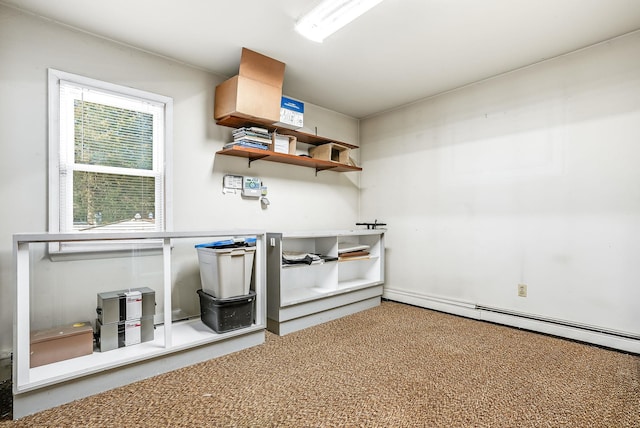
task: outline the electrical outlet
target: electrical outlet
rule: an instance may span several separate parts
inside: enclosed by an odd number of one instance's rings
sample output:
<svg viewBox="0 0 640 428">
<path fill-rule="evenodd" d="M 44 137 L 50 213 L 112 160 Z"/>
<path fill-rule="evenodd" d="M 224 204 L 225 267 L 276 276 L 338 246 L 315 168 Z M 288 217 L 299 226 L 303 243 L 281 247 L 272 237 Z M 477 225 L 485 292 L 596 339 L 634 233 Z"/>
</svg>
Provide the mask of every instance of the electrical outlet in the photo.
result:
<svg viewBox="0 0 640 428">
<path fill-rule="evenodd" d="M 527 285 L 525 284 L 518 284 L 518 296 L 521 297 L 527 297 Z"/>
</svg>

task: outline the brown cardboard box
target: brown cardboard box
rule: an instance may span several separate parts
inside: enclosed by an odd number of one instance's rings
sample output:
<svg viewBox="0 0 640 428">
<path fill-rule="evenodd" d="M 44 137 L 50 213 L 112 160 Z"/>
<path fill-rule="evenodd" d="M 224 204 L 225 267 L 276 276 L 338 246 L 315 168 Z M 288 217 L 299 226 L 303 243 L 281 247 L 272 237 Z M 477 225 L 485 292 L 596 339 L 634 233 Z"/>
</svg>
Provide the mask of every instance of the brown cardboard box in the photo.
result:
<svg viewBox="0 0 640 428">
<path fill-rule="evenodd" d="M 313 147 L 309 149 L 309 153 L 312 158 L 337 162 L 344 164 L 349 164 L 350 149 L 346 147 L 333 143 L 327 143 L 317 146 Z"/>
<path fill-rule="evenodd" d="M 239 74 L 218 85 L 215 90 L 214 118 L 217 120 L 230 115 L 252 119 L 267 123 L 274 123 L 280 121 L 280 110 L 285 64 L 281 62 L 245 48 L 243 47 L 240 61 Z"/>
<path fill-rule="evenodd" d="M 244 77 L 264 83 L 271 86 L 282 88 L 284 76 L 285 64 L 281 62 L 246 48 L 242 48 L 239 70 L 239 75 Z M 278 99 L 278 108 L 280 107 L 281 99 Z"/>
<path fill-rule="evenodd" d="M 31 331 L 30 344 L 30 367 L 36 367 L 47 364 L 81 356 L 88 355 L 93 353 L 93 330 L 91 324 L 87 321 L 45 330 L 35 331 Z"/>
</svg>

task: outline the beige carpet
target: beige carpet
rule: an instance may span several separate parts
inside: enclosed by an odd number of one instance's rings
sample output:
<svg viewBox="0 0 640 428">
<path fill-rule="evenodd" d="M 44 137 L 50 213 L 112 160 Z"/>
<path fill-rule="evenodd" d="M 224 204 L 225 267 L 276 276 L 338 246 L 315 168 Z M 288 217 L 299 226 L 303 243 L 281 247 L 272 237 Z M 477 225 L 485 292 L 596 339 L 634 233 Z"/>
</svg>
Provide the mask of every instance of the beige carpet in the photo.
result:
<svg viewBox="0 0 640 428">
<path fill-rule="evenodd" d="M 467 319 L 392 302 L 385 302 L 379 307 L 283 337 L 267 333 L 266 344 L 94 396 L 15 421 L 1 421 L 0 427 L 202 427 L 206 426 L 233 427 L 640 427 L 640 357 L 502 326 Z"/>
</svg>

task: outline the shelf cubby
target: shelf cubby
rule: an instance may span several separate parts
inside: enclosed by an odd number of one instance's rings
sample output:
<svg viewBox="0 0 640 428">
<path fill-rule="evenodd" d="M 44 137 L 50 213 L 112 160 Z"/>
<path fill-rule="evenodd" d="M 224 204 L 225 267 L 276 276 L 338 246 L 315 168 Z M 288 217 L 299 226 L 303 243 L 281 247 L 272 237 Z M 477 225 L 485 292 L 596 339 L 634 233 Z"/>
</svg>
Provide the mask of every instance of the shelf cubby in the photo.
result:
<svg viewBox="0 0 640 428">
<path fill-rule="evenodd" d="M 327 170 L 337 172 L 355 172 L 362 171 L 361 167 L 332 161 L 316 159 L 306 156 L 291 154 L 279 153 L 275 151 L 236 146 L 234 147 L 220 150 L 215 154 L 227 156 L 242 157 L 248 159 L 249 166 L 253 161 L 262 160 L 305 167 L 315 169 L 316 172 Z M 256 119 L 249 119 L 233 116 L 226 116 L 216 122 L 218 125 L 235 128 L 248 127 L 257 126 L 266 129 L 270 132 L 276 132 L 280 134 L 295 136 L 298 142 L 315 146 L 330 143 L 334 143 L 352 149 L 357 149 L 358 146 L 337 140 L 319 136 L 301 131 L 284 128 L 279 128 L 271 124 L 262 122 Z"/>
<path fill-rule="evenodd" d="M 379 305 L 381 298 L 384 279 L 384 229 L 376 230 L 361 230 L 293 233 L 267 233 L 267 329 L 281 335 Z M 357 245 L 367 245 L 370 253 L 365 257 L 307 265 L 290 265 L 282 263 L 283 252 L 289 251 L 313 253 L 338 258 L 338 246 L 341 241 Z"/>
<path fill-rule="evenodd" d="M 18 418 L 148 377 L 263 343 L 266 324 L 266 296 L 265 232 L 257 229 L 201 232 L 176 232 L 24 234 L 14 234 L 14 250 L 16 266 L 13 372 L 13 417 Z M 108 291 L 142 285 L 155 290 L 157 307 L 154 319 L 154 336 L 152 340 L 103 352 L 94 347 L 94 353 L 34 367 L 30 363 L 30 332 L 34 330 L 68 323 L 70 319 L 95 322 L 96 291 Z M 222 237 L 256 237 L 252 287 L 256 294 L 254 320 L 249 327 L 217 334 L 201 322 L 195 289 L 200 287 L 197 255 L 192 242 L 209 242 Z M 126 243 L 128 249 L 118 253 L 72 254 L 52 256 L 49 251 L 63 243 L 84 245 L 94 241 Z M 112 276 L 107 280 L 104 273 L 110 267 Z M 82 286 L 73 286 L 73 279 Z"/>
</svg>

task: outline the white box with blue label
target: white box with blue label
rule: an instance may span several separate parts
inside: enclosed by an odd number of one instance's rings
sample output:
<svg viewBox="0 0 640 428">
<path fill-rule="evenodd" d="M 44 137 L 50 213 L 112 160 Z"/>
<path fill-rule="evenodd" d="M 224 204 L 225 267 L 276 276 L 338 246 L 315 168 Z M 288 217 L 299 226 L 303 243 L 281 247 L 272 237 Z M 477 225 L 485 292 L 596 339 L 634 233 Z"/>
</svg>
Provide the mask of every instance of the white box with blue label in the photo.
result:
<svg viewBox="0 0 640 428">
<path fill-rule="evenodd" d="M 273 125 L 291 129 L 298 129 L 303 127 L 304 119 L 304 103 L 284 96 L 281 98 L 280 115 L 280 121 Z"/>
<path fill-rule="evenodd" d="M 289 154 L 296 155 L 296 147 L 297 139 L 295 136 L 278 134 L 277 132 L 272 132 L 272 140 L 273 142 L 270 146 L 273 151 L 277 153 Z"/>
</svg>

